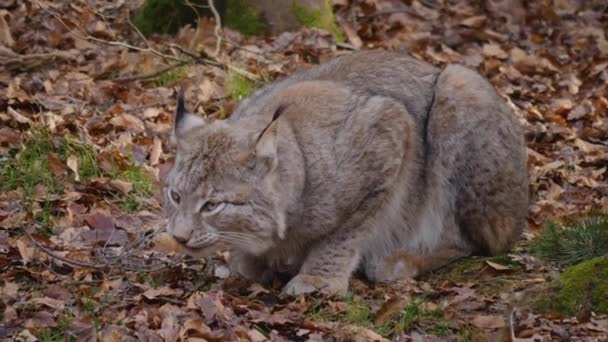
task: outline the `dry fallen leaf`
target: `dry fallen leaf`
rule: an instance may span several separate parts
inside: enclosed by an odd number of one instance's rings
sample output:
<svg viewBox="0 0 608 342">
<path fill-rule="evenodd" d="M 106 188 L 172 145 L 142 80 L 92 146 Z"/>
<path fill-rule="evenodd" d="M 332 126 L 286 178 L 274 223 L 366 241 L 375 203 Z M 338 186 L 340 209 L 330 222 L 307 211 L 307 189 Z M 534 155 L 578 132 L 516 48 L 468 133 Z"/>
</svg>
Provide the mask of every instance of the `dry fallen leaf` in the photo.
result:
<svg viewBox="0 0 608 342">
<path fill-rule="evenodd" d="M 495 329 L 502 328 L 506 326 L 506 321 L 503 316 L 495 315 L 478 315 L 473 318 L 472 323 L 477 327 L 483 329 Z"/>
<path fill-rule="evenodd" d="M 509 271 L 513 270 L 508 266 L 503 265 L 487 260 L 485 260 L 486 265 L 487 265 L 493 269 L 493 270 L 501 272 Z"/>
<path fill-rule="evenodd" d="M 76 156 L 72 155 L 70 156 L 69 156 L 66 163 L 68 167 L 74 174 L 74 178 L 76 182 L 80 182 L 79 168 L 78 166 L 79 162 L 79 158 Z"/>
<path fill-rule="evenodd" d="M 129 193 L 133 190 L 133 183 L 118 179 L 113 179 L 108 182 L 108 183 L 112 188 L 116 190 L 125 195 Z"/>
</svg>

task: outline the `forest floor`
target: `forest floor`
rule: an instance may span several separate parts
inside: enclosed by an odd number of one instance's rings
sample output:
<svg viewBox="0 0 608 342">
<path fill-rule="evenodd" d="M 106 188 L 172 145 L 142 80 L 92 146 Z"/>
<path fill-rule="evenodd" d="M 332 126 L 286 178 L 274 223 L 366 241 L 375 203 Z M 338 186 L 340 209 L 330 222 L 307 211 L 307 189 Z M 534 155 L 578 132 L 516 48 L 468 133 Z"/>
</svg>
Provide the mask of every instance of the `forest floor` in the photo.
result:
<svg viewBox="0 0 608 342">
<path fill-rule="evenodd" d="M 30 341 L 90 340 L 115 341 L 199 340 L 220 341 L 308 340 L 523 341 L 565 340 L 608 341 L 608 317 L 583 310 L 570 316 L 536 311 L 525 294 L 533 288 L 543 288 L 564 269 L 534 256 L 529 247 L 548 221 L 560 221 L 608 209 L 608 13 L 600 1 L 536 1 L 524 8 L 511 1 L 472 1 L 422 0 L 396 1 L 390 0 L 334 1 L 339 25 L 345 34 L 345 42 L 337 43 L 331 34 L 307 28 L 274 36 L 248 38 L 226 28 L 218 52 L 213 19 L 200 20 L 197 28 L 186 27 L 173 36 L 142 36 L 129 21 L 135 1 L 18 1 L 0 0 L 0 273 L 0 339 Z M 296 298 L 280 294 L 280 287 L 267 289 L 230 275 L 224 253 L 206 262 L 174 254 L 171 242 L 162 231 L 162 211 L 159 193 L 161 180 L 171 164 L 175 149 L 169 140 L 177 85 L 186 83 L 189 107 L 199 114 L 223 118 L 230 114 L 237 102 L 265 83 L 357 49 L 404 50 L 437 66 L 459 62 L 486 75 L 519 118 L 526 131 L 531 198 L 528 229 L 510 254 L 489 258 L 471 257 L 418 280 L 379 286 L 355 279 L 346 298 L 313 295 Z"/>
</svg>

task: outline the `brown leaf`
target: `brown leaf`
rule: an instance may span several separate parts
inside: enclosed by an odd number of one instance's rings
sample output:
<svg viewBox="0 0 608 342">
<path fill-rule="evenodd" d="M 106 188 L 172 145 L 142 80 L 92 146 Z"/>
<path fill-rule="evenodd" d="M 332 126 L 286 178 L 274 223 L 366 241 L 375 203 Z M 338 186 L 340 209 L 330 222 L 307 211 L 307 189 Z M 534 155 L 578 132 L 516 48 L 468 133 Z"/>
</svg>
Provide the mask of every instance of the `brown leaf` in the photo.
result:
<svg viewBox="0 0 608 342">
<path fill-rule="evenodd" d="M 15 145 L 19 143 L 21 139 L 19 134 L 18 131 L 3 127 L 1 128 L 0 129 L 0 146 L 9 145 Z"/>
<path fill-rule="evenodd" d="M 379 326 L 392 316 L 395 313 L 401 310 L 407 303 L 407 302 L 403 297 L 399 296 L 394 296 L 396 297 L 391 298 L 383 303 L 381 307 L 379 308 L 375 314 L 374 323 L 375 326 Z"/>
<path fill-rule="evenodd" d="M 500 272 L 505 272 L 512 271 L 512 269 L 510 267 L 503 265 L 487 260 L 485 260 L 485 263 L 494 270 Z"/>
<path fill-rule="evenodd" d="M 23 260 L 28 263 L 31 263 L 34 259 L 36 251 L 34 246 L 32 244 L 28 237 L 24 235 L 17 240 L 16 243 L 17 248 Z"/>
<path fill-rule="evenodd" d="M 65 167 L 63 163 L 55 153 L 49 153 L 47 158 L 48 160 L 48 165 L 51 172 L 54 176 L 59 178 L 64 176 L 66 172 L 66 171 Z"/>
<path fill-rule="evenodd" d="M 150 165 L 154 166 L 158 165 L 160 158 L 162 154 L 162 142 L 158 137 L 154 137 L 152 149 L 150 153 Z"/>
<path fill-rule="evenodd" d="M 184 341 L 189 340 L 194 337 L 204 338 L 208 338 L 211 333 L 211 329 L 203 322 L 199 319 L 187 319 L 182 325 L 182 327 L 179 333 L 180 338 Z"/>
<path fill-rule="evenodd" d="M 63 301 L 47 297 L 37 297 L 39 298 L 35 298 L 31 299 L 31 302 L 35 304 L 40 304 L 56 310 L 61 311 L 65 308 L 65 304 Z"/>
<path fill-rule="evenodd" d="M 180 253 L 184 251 L 183 245 L 173 238 L 169 233 L 164 232 L 157 235 L 154 240 L 154 250 L 167 253 Z"/>
<path fill-rule="evenodd" d="M 85 218 L 86 223 L 92 228 L 90 231 L 84 231 L 79 235 L 86 241 L 96 243 L 98 242 L 112 244 L 122 244 L 128 241 L 128 235 L 124 230 L 116 228 L 112 218 L 109 213 L 99 210 L 89 214 Z"/>
<path fill-rule="evenodd" d="M 15 121 L 21 124 L 31 124 L 31 120 L 28 118 L 24 116 L 9 106 L 7 109 L 8 114 L 10 114 Z"/>
<path fill-rule="evenodd" d="M 506 321 L 503 316 L 495 315 L 476 315 L 473 320 L 472 323 L 479 328 L 486 329 L 495 329 L 502 328 L 506 326 Z"/>
<path fill-rule="evenodd" d="M 153 288 L 146 290 L 142 295 L 146 298 L 151 300 L 155 299 L 160 296 L 179 296 L 180 291 L 175 290 L 170 288 L 166 286 L 162 286 L 164 287 Z"/>
<path fill-rule="evenodd" d="M 133 187 L 133 183 L 118 179 L 112 179 L 107 183 L 111 186 L 110 187 L 125 195 L 132 191 Z"/>
<path fill-rule="evenodd" d="M 15 42 L 10 31 L 10 27 L 5 18 L 8 14 L 9 13 L 5 10 L 0 10 L 0 45 L 4 45 L 10 48 L 14 46 Z"/>
<path fill-rule="evenodd" d="M 24 324 L 24 327 L 30 329 L 37 329 L 54 327 L 58 326 L 54 315 L 46 311 L 37 311 L 32 318 L 28 319 Z"/>
<path fill-rule="evenodd" d="M 145 126 L 142 120 L 135 116 L 127 113 L 124 113 L 114 117 L 110 120 L 110 124 L 122 130 L 138 132 L 142 132 L 145 130 Z"/>
<path fill-rule="evenodd" d="M 74 173 L 74 178 L 76 182 L 80 182 L 80 178 L 78 169 L 79 159 L 77 156 L 72 155 L 67 158 L 67 165 L 70 170 Z"/>
</svg>

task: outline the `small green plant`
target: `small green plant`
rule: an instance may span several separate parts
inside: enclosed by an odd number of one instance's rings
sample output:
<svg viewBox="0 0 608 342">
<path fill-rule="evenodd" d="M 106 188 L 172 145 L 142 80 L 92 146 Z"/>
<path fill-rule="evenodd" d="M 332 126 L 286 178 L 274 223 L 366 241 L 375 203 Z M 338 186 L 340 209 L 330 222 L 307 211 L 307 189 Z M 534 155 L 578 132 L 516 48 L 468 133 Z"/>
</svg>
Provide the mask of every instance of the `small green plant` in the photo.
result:
<svg viewBox="0 0 608 342">
<path fill-rule="evenodd" d="M 144 169 L 136 164 L 133 158 L 129 155 L 129 164 L 125 169 L 116 171 L 108 175 L 112 178 L 126 181 L 132 184 L 133 188 L 131 192 L 125 195 L 121 195 L 121 203 L 126 212 L 135 212 L 143 209 L 144 205 L 141 200 L 142 197 L 147 198 L 153 196 L 156 190 L 156 187 L 151 176 L 146 173 Z"/>
<path fill-rule="evenodd" d="M 335 36 L 337 42 L 342 43 L 345 39 L 343 34 L 336 23 L 335 17 L 333 11 L 331 1 L 327 0 L 323 0 L 323 8 L 317 10 L 309 8 L 301 4 L 296 0 L 292 3 L 292 11 L 298 22 L 307 27 L 318 28 L 331 33 Z"/>
<path fill-rule="evenodd" d="M 374 316 L 370 306 L 366 303 L 357 301 L 350 293 L 345 300 L 348 305 L 345 311 L 342 313 L 341 318 L 342 321 L 358 325 L 365 326 L 371 326 L 373 323 Z"/>
<path fill-rule="evenodd" d="M 228 97 L 232 100 L 239 101 L 251 95 L 255 90 L 257 85 L 251 81 L 239 74 L 232 71 L 228 73 L 225 83 L 225 91 Z"/>
<path fill-rule="evenodd" d="M 314 302 L 309 309 L 307 316 L 312 321 L 332 321 L 337 319 L 340 322 L 352 324 L 369 328 L 386 337 L 394 336 L 414 328 L 418 328 L 428 333 L 440 336 L 448 335 L 451 331 L 447 325 L 443 318 L 443 312 L 439 309 L 427 309 L 425 297 L 418 298 L 385 320 L 381 325 L 375 326 L 374 324 L 375 314 L 370 305 L 363 301 L 356 299 L 352 294 L 348 294 L 344 299 L 345 307 L 336 314 L 334 313 L 321 301 Z"/>
<path fill-rule="evenodd" d="M 440 336 L 448 335 L 450 331 L 443 319 L 443 312 L 439 309 L 428 310 L 425 305 L 426 301 L 423 296 L 409 304 L 403 309 L 395 314 L 377 329 L 378 333 L 387 336 L 393 336 L 410 330 L 417 327 L 426 332 Z"/>
<path fill-rule="evenodd" d="M 73 314 L 67 308 L 61 317 L 58 322 L 56 327 L 52 328 L 47 328 L 41 329 L 35 334 L 38 341 L 43 342 L 60 342 L 67 341 L 71 342 L 77 340 L 76 337 L 66 333 L 74 318 Z"/>
<path fill-rule="evenodd" d="M 226 14 L 224 20 L 224 24 L 228 27 L 232 28 L 248 36 L 261 34 L 265 32 L 267 28 L 266 25 L 261 16 L 243 2 L 243 0 L 226 0 Z"/>
<path fill-rule="evenodd" d="M 186 77 L 187 71 L 187 66 L 181 66 L 164 72 L 156 77 L 151 81 L 157 86 L 172 86 L 176 84 L 181 80 Z"/>
<path fill-rule="evenodd" d="M 140 198 L 153 196 L 156 189 L 152 177 L 130 157 L 128 165 L 123 167 L 113 167 L 107 170 L 100 167 L 97 151 L 93 145 L 83 143 L 73 136 L 53 137 L 46 129 L 39 127 L 34 127 L 25 140 L 20 151 L 14 155 L 0 161 L 0 191 L 8 191 L 22 188 L 24 192 L 24 201 L 33 213 L 33 220 L 43 227 L 51 227 L 55 214 L 52 200 L 43 200 L 36 205 L 33 200 L 37 186 L 43 186 L 48 196 L 62 193 L 64 180 L 62 176 L 56 176 L 51 170 L 51 162 L 53 158 L 66 165 L 69 158 L 74 157 L 79 161 L 77 171 L 81 183 L 87 184 L 94 178 L 104 177 L 123 180 L 133 184 L 133 190 L 120 198 L 124 208 L 129 212 L 141 210 L 144 205 Z M 47 236 L 53 233 L 50 230 L 43 228 L 38 233 Z"/>
<path fill-rule="evenodd" d="M 50 171 L 48 156 L 54 149 L 54 143 L 50 134 L 47 130 L 40 128 L 34 128 L 25 142 L 22 149 L 19 153 L 8 160 L 0 163 L 0 190 L 4 191 L 17 189 L 21 186 L 27 196 L 32 196 L 35 185 L 41 185 L 45 186 L 50 194 L 60 191 L 60 184 Z"/>
<path fill-rule="evenodd" d="M 93 146 L 82 142 L 71 136 L 66 136 L 63 140 L 60 150 L 60 158 L 65 161 L 71 156 L 77 156 L 79 160 L 78 169 L 79 176 L 82 182 L 86 183 L 91 179 L 97 177 L 101 177 L 103 172 L 98 165 L 97 156 L 97 152 Z"/>
<path fill-rule="evenodd" d="M 608 214 L 596 214 L 589 217 L 576 220 L 571 224 L 567 226 L 560 225 L 556 223 L 550 223 L 543 231 L 532 247 L 532 251 L 539 256 L 547 260 L 552 261 L 564 266 L 573 265 L 603 255 L 608 254 Z"/>
</svg>

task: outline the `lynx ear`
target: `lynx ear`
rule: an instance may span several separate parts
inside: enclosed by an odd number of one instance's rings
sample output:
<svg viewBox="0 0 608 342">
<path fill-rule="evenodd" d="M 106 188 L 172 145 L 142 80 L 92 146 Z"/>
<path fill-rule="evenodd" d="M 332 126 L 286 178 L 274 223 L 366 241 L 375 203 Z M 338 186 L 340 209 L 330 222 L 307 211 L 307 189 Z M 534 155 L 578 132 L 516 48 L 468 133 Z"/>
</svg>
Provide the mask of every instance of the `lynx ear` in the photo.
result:
<svg viewBox="0 0 608 342">
<path fill-rule="evenodd" d="M 178 92 L 177 107 L 175 112 L 174 121 L 173 132 L 176 139 L 179 140 L 184 134 L 186 132 L 194 128 L 200 127 L 205 125 L 205 120 L 202 118 L 188 112 L 185 105 L 184 88 L 182 84 Z"/>
<path fill-rule="evenodd" d="M 277 139 L 278 119 L 282 112 L 284 111 L 285 107 L 284 105 L 280 105 L 276 110 L 271 121 L 257 137 L 256 146 L 256 155 L 260 158 L 268 158 L 272 160 L 274 164 L 276 158 L 277 148 Z"/>
</svg>

